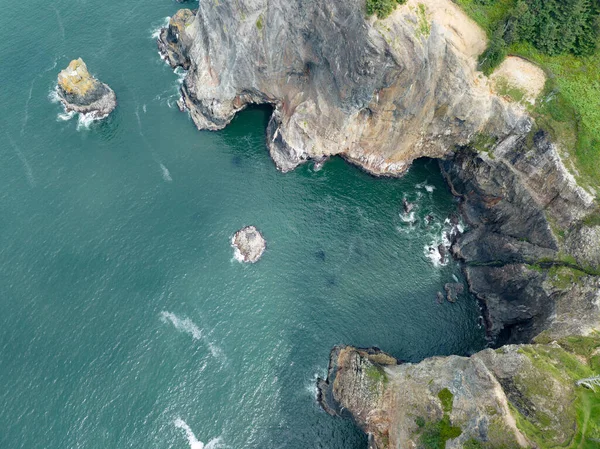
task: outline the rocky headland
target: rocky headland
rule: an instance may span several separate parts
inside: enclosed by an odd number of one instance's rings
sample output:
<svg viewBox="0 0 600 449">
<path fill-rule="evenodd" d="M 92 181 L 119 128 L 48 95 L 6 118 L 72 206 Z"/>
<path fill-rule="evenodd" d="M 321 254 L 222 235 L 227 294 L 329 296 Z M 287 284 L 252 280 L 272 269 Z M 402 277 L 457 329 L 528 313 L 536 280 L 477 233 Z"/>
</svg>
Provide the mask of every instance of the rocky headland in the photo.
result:
<svg viewBox="0 0 600 449">
<path fill-rule="evenodd" d="M 260 259 L 266 248 L 266 241 L 256 227 L 252 226 L 247 226 L 236 232 L 233 237 L 231 242 L 234 249 L 234 255 L 237 260 L 249 263 L 255 263 Z"/>
<path fill-rule="evenodd" d="M 376 175 L 401 175 L 417 157 L 437 158 L 452 193 L 461 199 L 460 209 L 468 230 L 453 236 L 451 254 L 462 261 L 471 292 L 480 300 L 491 346 L 520 344 L 482 352 L 469 358 L 454 357 L 432 358 L 417 364 L 397 365 L 389 356 L 373 358 L 377 352 L 338 347 L 332 354 L 329 382 L 321 382 L 323 402 L 329 411 L 351 416 L 370 435 L 371 447 L 434 448 L 568 447 L 573 441 L 588 449 L 599 438 L 595 406 L 600 399 L 574 381 L 600 373 L 598 358 L 600 319 L 600 227 L 594 219 L 598 213 L 597 192 L 585 191 L 563 164 L 560 149 L 520 105 L 496 95 L 495 82 L 476 70 L 476 59 L 486 46 L 486 35 L 451 0 L 409 0 L 386 19 L 366 18 L 364 0 L 319 2 L 244 0 L 236 2 L 200 3 L 198 11 L 180 10 L 159 37 L 159 49 L 170 64 L 189 70 L 181 89 L 181 102 L 199 129 L 217 130 L 226 126 L 238 111 L 250 104 L 271 104 L 274 110 L 267 130 L 268 149 L 277 167 L 285 172 L 306 161 L 339 155 Z M 502 77 L 510 76 L 513 65 L 539 82 L 539 74 L 519 62 L 502 67 Z M 443 433 L 443 445 L 425 441 Z M 534 102 L 537 88 L 532 88 L 527 101 Z"/>
<path fill-rule="evenodd" d="M 57 92 L 61 102 L 67 112 L 75 112 L 88 115 L 90 118 L 99 119 L 106 117 L 114 110 L 117 104 L 115 92 L 108 85 L 101 82 L 94 77 L 89 73 L 86 65 L 82 59 L 79 58 L 71 61 L 67 68 L 61 71 L 58 76 Z"/>
</svg>

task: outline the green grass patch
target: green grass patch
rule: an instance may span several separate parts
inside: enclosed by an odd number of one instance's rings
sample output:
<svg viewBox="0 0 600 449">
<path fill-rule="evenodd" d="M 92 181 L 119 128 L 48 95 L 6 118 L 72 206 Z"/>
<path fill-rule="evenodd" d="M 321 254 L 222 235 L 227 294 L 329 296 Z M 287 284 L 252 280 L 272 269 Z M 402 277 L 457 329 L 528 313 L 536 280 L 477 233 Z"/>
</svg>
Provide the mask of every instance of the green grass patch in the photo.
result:
<svg viewBox="0 0 600 449">
<path fill-rule="evenodd" d="M 430 35 L 431 29 L 431 25 L 428 19 L 426 6 L 422 3 L 419 3 L 417 13 L 418 21 L 418 25 L 417 30 L 420 35 L 427 37 Z"/>
<path fill-rule="evenodd" d="M 263 15 L 261 14 L 258 18 L 256 22 L 256 26 L 259 31 L 261 31 L 262 30 L 264 26 L 263 21 Z"/>
<path fill-rule="evenodd" d="M 574 388 L 575 396 L 568 403 L 556 406 L 566 407 L 567 416 L 574 417 L 576 425 L 573 431 L 573 437 L 562 447 L 570 449 L 595 449 L 599 448 L 600 432 L 600 392 L 595 392 L 584 387 L 573 387 L 576 381 L 583 378 L 593 376 L 598 367 L 593 365 L 592 360 L 595 356 L 588 359 L 590 363 L 585 363 L 574 354 L 581 355 L 587 357 L 597 349 L 600 337 L 594 335 L 590 337 L 569 337 L 559 340 L 560 348 L 549 346 L 525 346 L 519 351 L 528 356 L 532 363 L 539 373 L 531 375 L 527 379 L 518 378 L 522 392 L 526 397 L 546 395 L 548 400 L 552 401 L 556 398 L 548 396 L 552 393 L 544 386 L 550 377 L 569 387 Z M 551 440 L 555 430 L 547 427 L 549 423 L 545 416 L 525 417 L 511 404 L 511 408 L 520 430 L 529 438 L 537 444 L 540 449 L 549 449 L 555 447 Z"/>
<path fill-rule="evenodd" d="M 440 400 L 442 404 L 442 408 L 445 414 L 449 414 L 452 412 L 454 395 L 450 392 L 450 390 L 446 388 L 444 388 L 438 393 L 438 397 Z"/>
<path fill-rule="evenodd" d="M 371 365 L 365 371 L 366 375 L 369 379 L 375 383 L 388 383 L 388 378 L 383 368 L 377 365 Z"/>
<path fill-rule="evenodd" d="M 376 14 L 379 19 L 383 19 L 389 16 L 395 9 L 398 4 L 404 4 L 407 0 L 366 0 L 366 12 L 368 16 Z"/>
<path fill-rule="evenodd" d="M 445 449 L 447 441 L 458 437 L 463 433 L 460 427 L 451 425 L 449 416 L 446 413 L 440 421 L 426 423 L 420 436 L 419 441 L 423 448 L 428 449 Z"/>
<path fill-rule="evenodd" d="M 496 88 L 499 95 L 507 98 L 511 101 L 520 103 L 524 100 L 526 96 L 525 92 L 518 88 L 512 85 L 504 78 L 499 77 L 496 82 Z"/>
</svg>

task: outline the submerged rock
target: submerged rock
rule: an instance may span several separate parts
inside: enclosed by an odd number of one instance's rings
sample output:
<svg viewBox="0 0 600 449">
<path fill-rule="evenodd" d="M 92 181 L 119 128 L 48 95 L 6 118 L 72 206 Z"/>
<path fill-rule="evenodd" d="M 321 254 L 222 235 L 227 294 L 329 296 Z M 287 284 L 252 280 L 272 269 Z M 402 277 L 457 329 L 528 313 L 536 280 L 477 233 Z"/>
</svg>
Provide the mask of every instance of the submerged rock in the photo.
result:
<svg viewBox="0 0 600 449">
<path fill-rule="evenodd" d="M 67 112 L 76 112 L 84 114 L 88 114 L 93 118 L 104 118 L 114 110 L 117 104 L 115 92 L 108 85 L 101 82 L 94 77 L 89 73 L 86 65 L 82 59 L 80 58 L 71 61 L 67 68 L 61 71 L 58 75 L 57 93 Z"/>
<path fill-rule="evenodd" d="M 232 245 L 235 250 L 235 256 L 237 260 L 250 263 L 254 263 L 258 261 L 262 255 L 266 247 L 266 243 L 261 233 L 253 226 L 247 226 L 237 232 L 232 239 Z"/>
<path fill-rule="evenodd" d="M 464 293 L 464 285 L 460 283 L 447 283 L 443 286 L 446 292 L 446 298 L 449 302 L 454 303 L 458 299 L 458 295 Z"/>
</svg>

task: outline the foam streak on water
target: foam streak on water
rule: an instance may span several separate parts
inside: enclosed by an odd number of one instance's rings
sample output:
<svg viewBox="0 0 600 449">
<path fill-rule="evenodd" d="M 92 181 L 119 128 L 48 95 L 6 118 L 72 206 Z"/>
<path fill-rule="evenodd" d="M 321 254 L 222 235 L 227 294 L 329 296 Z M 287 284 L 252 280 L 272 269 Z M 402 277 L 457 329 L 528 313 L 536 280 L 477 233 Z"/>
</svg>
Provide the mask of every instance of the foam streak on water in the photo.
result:
<svg viewBox="0 0 600 449">
<path fill-rule="evenodd" d="M 219 445 L 221 441 L 220 437 L 211 440 L 205 446 L 203 442 L 199 441 L 187 423 L 180 418 L 175 418 L 174 423 L 175 427 L 182 429 L 185 433 L 189 444 L 191 449 L 216 449 Z"/>
<path fill-rule="evenodd" d="M 25 156 L 21 150 L 9 135 L 5 132 L 7 139 L 10 143 L 21 162 L 23 166 L 28 182 L 31 187 L 35 187 L 36 183 L 34 178 L 32 169 L 30 165 Z"/>
</svg>

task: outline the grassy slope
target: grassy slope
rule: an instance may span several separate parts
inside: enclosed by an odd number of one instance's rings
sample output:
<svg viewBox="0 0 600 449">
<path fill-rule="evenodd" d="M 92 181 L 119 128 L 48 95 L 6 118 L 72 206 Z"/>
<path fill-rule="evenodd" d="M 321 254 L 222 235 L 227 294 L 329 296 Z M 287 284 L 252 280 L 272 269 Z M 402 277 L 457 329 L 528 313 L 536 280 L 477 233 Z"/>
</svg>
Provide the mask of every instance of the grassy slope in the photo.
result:
<svg viewBox="0 0 600 449">
<path fill-rule="evenodd" d="M 572 385 L 578 380 L 582 378 L 600 375 L 600 366 L 597 360 L 600 356 L 600 334 L 595 334 L 589 337 L 567 337 L 558 341 L 560 347 L 546 346 L 525 346 L 521 351 L 529 357 L 537 369 L 558 380 Z M 598 449 L 600 445 L 600 388 L 594 391 L 581 387 L 576 387 L 574 400 L 572 406 L 575 414 L 577 426 L 573 431 L 572 439 L 563 447 L 570 449 Z M 557 447 L 549 443 L 554 430 L 535 425 L 514 410 L 519 428 L 542 449 L 553 449 Z M 530 380 L 540 395 L 549 394 L 544 388 L 544 382 L 540 378 L 535 377 Z M 544 337 L 540 336 L 537 340 L 544 343 Z M 563 404 L 568 408 L 571 404 Z M 546 398 L 551 401 L 552 397 Z"/>
<path fill-rule="evenodd" d="M 533 114 L 540 126 L 552 133 L 564 152 L 563 156 L 580 183 L 596 191 L 596 196 L 600 198 L 600 46 L 593 56 L 577 57 L 570 55 L 548 56 L 542 54 L 530 45 L 524 44 L 516 44 L 509 49 L 510 54 L 522 56 L 538 64 L 548 72 L 549 78 L 544 95 L 538 102 Z M 453 0 L 458 4 L 490 35 L 498 22 L 513 5 L 516 0 L 497 0 L 488 5 L 481 5 L 472 0 Z"/>
</svg>

